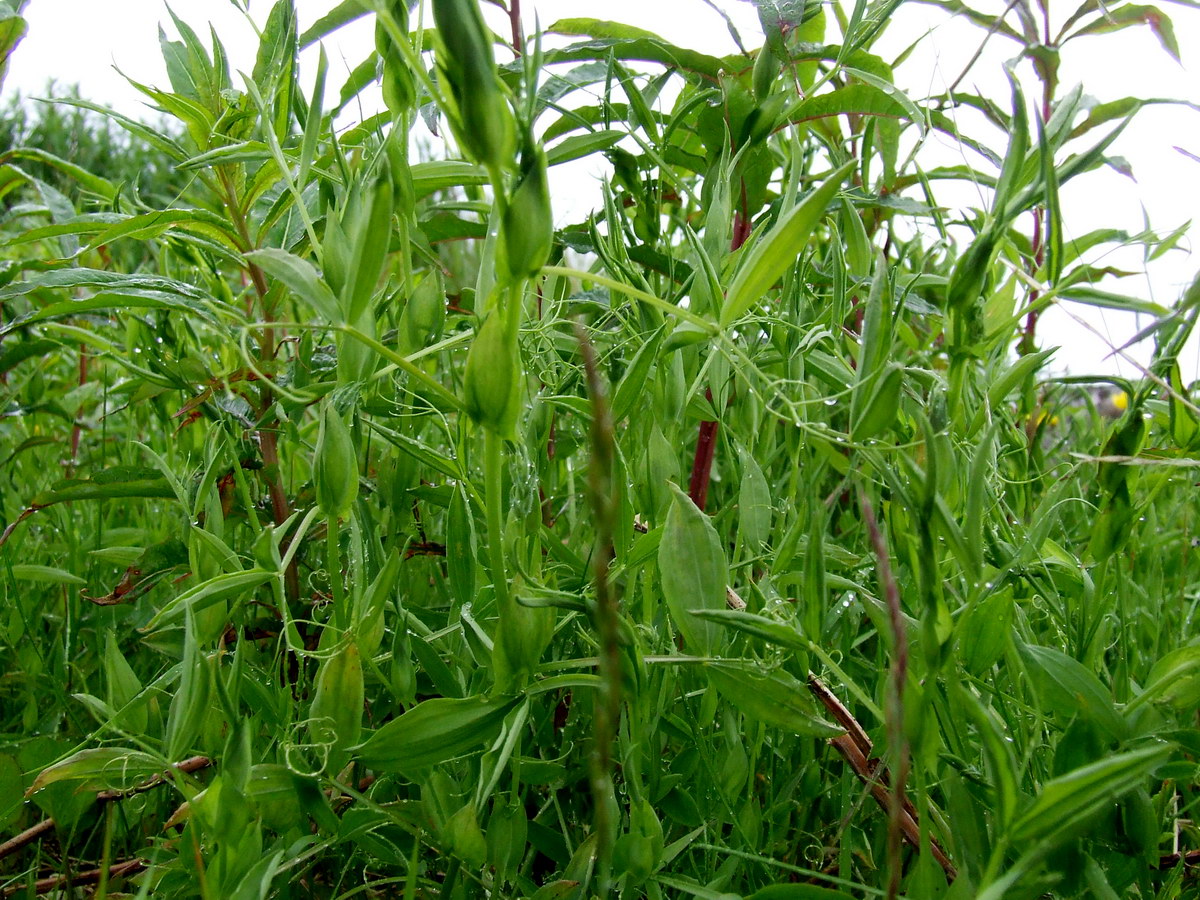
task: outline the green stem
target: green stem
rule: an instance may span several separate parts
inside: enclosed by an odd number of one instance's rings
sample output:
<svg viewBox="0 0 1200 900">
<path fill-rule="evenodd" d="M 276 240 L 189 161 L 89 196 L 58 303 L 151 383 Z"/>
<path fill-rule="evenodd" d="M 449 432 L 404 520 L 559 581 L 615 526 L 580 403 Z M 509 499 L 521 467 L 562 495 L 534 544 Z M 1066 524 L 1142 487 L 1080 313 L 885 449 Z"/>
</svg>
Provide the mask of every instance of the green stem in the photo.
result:
<svg viewBox="0 0 1200 900">
<path fill-rule="evenodd" d="M 489 560 L 498 611 L 503 619 L 509 610 L 511 601 L 509 595 L 503 548 L 503 498 L 502 493 L 503 439 L 489 428 L 485 433 L 485 498 Z"/>
<path fill-rule="evenodd" d="M 345 607 L 345 590 L 341 578 L 341 567 L 339 537 L 339 521 L 336 516 L 330 515 L 327 524 L 326 562 L 333 598 L 333 620 L 337 628 L 343 632 L 347 626 L 348 612 Z"/>
<path fill-rule="evenodd" d="M 96 890 L 93 896 L 99 900 L 105 900 L 108 895 L 109 872 L 111 864 L 113 833 L 113 817 L 115 813 L 115 804 L 107 803 L 105 810 L 104 825 L 102 843 L 102 855 L 100 863 L 100 874 Z"/>
<path fill-rule="evenodd" d="M 710 335 L 718 332 L 717 326 L 703 317 L 689 311 L 655 295 L 600 274 L 559 266 L 544 266 L 541 271 L 545 275 L 556 275 L 561 277 L 593 282 L 638 300 L 678 319 L 690 323 Z"/>
</svg>

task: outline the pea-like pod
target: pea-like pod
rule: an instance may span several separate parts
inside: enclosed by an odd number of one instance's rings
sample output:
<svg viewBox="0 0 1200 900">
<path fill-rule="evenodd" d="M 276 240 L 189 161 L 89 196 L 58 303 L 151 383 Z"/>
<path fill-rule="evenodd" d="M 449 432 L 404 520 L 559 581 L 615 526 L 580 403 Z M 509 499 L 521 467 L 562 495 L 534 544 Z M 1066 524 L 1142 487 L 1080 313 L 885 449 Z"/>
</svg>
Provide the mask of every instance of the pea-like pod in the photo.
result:
<svg viewBox="0 0 1200 900">
<path fill-rule="evenodd" d="M 446 302 L 441 272 L 434 270 L 427 275 L 413 290 L 402 312 L 398 330 L 401 352 L 408 355 L 426 346 L 440 337 L 445 322 Z"/>
<path fill-rule="evenodd" d="M 880 374 L 873 385 L 865 381 L 856 384 L 852 405 L 851 439 L 856 442 L 865 441 L 881 433 L 891 426 L 897 417 L 903 382 L 903 368 L 896 363 L 889 363 Z"/>
<path fill-rule="evenodd" d="M 549 257 L 553 242 L 553 219 L 547 173 L 547 160 L 544 150 L 527 135 L 522 152 L 518 179 L 500 226 L 496 256 L 497 271 L 502 281 L 510 282 L 537 276 Z"/>
<path fill-rule="evenodd" d="M 502 611 L 493 646 L 493 663 L 497 690 L 502 694 L 509 693 L 519 688 L 536 669 L 553 636 L 556 618 L 554 607 L 527 607 L 518 602 L 512 602 Z"/>
<path fill-rule="evenodd" d="M 779 59 L 768 45 L 764 45 L 759 51 L 753 71 L 753 89 L 756 99 L 761 100 L 769 95 L 772 86 L 781 69 L 781 64 Z"/>
<path fill-rule="evenodd" d="M 393 116 L 398 116 L 412 107 L 416 96 L 415 83 L 406 61 L 382 21 L 377 21 L 375 35 L 376 49 L 380 57 L 383 94 L 386 105 Z M 408 31 L 408 10 L 406 0 L 392 0 L 387 5 L 387 11 L 402 33 Z"/>
<path fill-rule="evenodd" d="M 632 884 L 640 884 L 651 875 L 660 863 L 664 847 L 662 825 L 649 802 L 644 797 L 631 803 L 629 832 L 619 838 L 614 849 L 613 861 L 615 869 L 628 875 Z"/>
<path fill-rule="evenodd" d="M 443 836 L 448 851 L 472 868 L 480 868 L 487 860 L 487 843 L 478 821 L 473 803 L 468 803 L 456 812 L 444 825 Z"/>
<path fill-rule="evenodd" d="M 464 378 L 464 402 L 467 413 L 475 423 L 508 440 L 516 440 L 516 425 L 520 408 L 520 386 L 521 370 L 515 317 L 507 316 L 505 310 L 497 308 L 488 313 L 476 335 L 468 354 Z"/>
<path fill-rule="evenodd" d="M 510 169 L 514 158 L 515 131 L 514 118 L 496 71 L 491 30 L 485 24 L 477 0 L 433 0 L 433 13 L 438 32 L 437 60 L 442 82 L 448 89 L 455 108 L 446 110 L 448 120 L 460 146 L 473 160 L 490 169 Z"/>
<path fill-rule="evenodd" d="M 526 852 L 528 833 L 528 819 L 522 805 L 515 798 L 505 803 L 496 800 L 488 825 L 486 837 L 488 863 L 494 868 L 497 882 L 511 881 Z"/>
<path fill-rule="evenodd" d="M 328 748 L 326 767 L 328 772 L 335 773 L 341 770 L 349 760 L 350 754 L 348 748 L 358 743 L 361 732 L 364 697 L 364 682 L 359 647 L 355 641 L 350 641 L 322 663 L 316 679 L 316 688 L 310 707 L 309 733 L 314 744 Z"/>
<path fill-rule="evenodd" d="M 352 437 L 345 421 L 330 401 L 326 400 L 322 405 L 320 427 L 316 446 L 313 471 L 314 487 L 319 508 L 327 517 L 340 518 L 348 514 L 358 492 L 358 471 L 357 456 Z"/>
</svg>

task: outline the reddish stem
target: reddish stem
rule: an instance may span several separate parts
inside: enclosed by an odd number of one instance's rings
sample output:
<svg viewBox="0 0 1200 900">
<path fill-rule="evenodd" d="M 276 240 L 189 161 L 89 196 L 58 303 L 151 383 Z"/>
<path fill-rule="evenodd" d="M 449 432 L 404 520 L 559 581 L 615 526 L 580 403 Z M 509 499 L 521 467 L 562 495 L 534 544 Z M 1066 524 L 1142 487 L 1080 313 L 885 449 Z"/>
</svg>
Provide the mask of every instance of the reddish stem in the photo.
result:
<svg viewBox="0 0 1200 900">
<path fill-rule="evenodd" d="M 719 425 L 717 421 L 701 421 L 699 428 L 689 485 L 689 496 L 700 510 L 705 510 Z M 731 251 L 735 251 L 741 247 L 749 237 L 752 231 L 752 223 L 749 215 L 743 211 L 747 201 L 744 180 L 741 185 L 742 207 L 734 213 L 731 242 Z M 706 389 L 706 396 L 711 404 L 713 398 L 710 390 Z"/>
<path fill-rule="evenodd" d="M 689 486 L 689 497 L 701 511 L 705 509 L 719 425 L 718 421 L 701 421 L 699 428 Z M 706 390 L 706 397 L 712 402 L 711 390 Z"/>
<path fill-rule="evenodd" d="M 520 0 L 511 0 L 509 11 L 509 15 L 512 38 L 512 46 L 514 54 L 518 57 L 522 56 L 523 40 L 523 30 L 521 26 L 520 13 Z"/>
</svg>

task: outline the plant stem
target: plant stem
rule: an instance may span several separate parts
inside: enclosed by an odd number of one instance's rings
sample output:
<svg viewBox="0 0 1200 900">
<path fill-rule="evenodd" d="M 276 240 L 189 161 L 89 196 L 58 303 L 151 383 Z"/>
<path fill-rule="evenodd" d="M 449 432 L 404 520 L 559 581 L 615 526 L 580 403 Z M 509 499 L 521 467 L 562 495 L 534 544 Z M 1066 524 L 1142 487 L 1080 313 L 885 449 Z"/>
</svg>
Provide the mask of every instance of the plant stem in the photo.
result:
<svg viewBox="0 0 1200 900">
<path fill-rule="evenodd" d="M 326 546 L 326 567 L 328 571 L 334 607 L 333 612 L 333 621 L 338 629 L 344 631 L 348 625 L 348 612 L 345 607 L 345 589 L 341 577 L 341 566 L 339 536 L 339 519 L 331 514 L 327 523 Z"/>
<path fill-rule="evenodd" d="M 589 470 L 589 493 L 597 536 L 597 549 L 594 564 L 596 598 L 593 619 L 600 643 L 599 670 L 601 685 L 594 712 L 594 739 L 591 757 L 591 780 L 594 799 L 595 832 L 597 836 L 599 897 L 606 897 L 610 888 L 611 853 L 615 837 L 616 823 L 612 821 L 610 799 L 613 794 L 612 767 L 612 748 L 620 719 L 621 683 L 619 640 L 619 610 L 616 596 L 609 579 L 609 570 L 614 556 L 615 500 L 613 495 L 614 427 L 604 385 L 600 377 L 596 357 L 581 322 L 576 320 L 575 331 L 583 360 L 592 407 L 591 442 L 592 455 Z"/>
<path fill-rule="evenodd" d="M 502 492 L 503 458 L 503 439 L 488 428 L 485 432 L 485 500 L 489 561 L 497 606 L 502 619 L 510 607 L 510 602 L 503 547 L 503 496 Z"/>
</svg>

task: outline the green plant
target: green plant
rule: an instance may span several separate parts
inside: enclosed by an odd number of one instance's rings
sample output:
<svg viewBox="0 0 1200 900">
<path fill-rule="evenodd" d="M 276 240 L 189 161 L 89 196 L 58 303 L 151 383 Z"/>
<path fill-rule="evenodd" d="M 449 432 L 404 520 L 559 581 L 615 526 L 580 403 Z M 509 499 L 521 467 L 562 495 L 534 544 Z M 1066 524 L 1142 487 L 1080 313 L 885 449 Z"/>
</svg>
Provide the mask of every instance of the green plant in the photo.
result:
<svg viewBox="0 0 1200 900">
<path fill-rule="evenodd" d="M 253 71 L 241 82 L 185 22 L 163 44 L 171 88 L 142 88 L 180 131 L 113 119 L 189 179 L 186 191 L 157 201 L 119 189 L 120 175 L 52 163 L 86 190 L 45 192 L 5 227 L 0 363 L 7 427 L 0 433 L 4 674 L 0 705 L 0 824 L 15 835 L 0 851 L 1 890 L 23 895 L 86 883 L 145 896 L 860 897 L 1187 896 L 1193 885 L 1200 678 L 1191 481 L 1200 412 L 1177 362 L 1200 309 L 1200 281 L 1170 310 L 1100 288 L 1090 248 L 1135 239 L 1156 253 L 1173 239 L 1098 231 L 1072 244 L 1062 240 L 1058 187 L 1093 170 L 1142 101 L 1088 108 L 1077 90 L 1059 94 L 1044 37 L 1019 2 L 997 20 L 964 10 L 1037 62 L 1043 102 L 1031 112 L 1015 65 L 1009 98 L 908 98 L 874 48 L 896 4 L 760 4 L 765 47 L 715 58 L 616 23 L 575 18 L 526 37 L 517 3 L 505 7 L 513 44 L 502 45 L 476 1 L 342 3 L 303 34 L 289 0 L 273 5 Z M 1054 350 L 1037 348 L 1036 313 L 1063 300 L 1152 314 L 1155 360 L 1112 420 L 1044 371 Z M 324 55 L 308 96 L 298 81 L 298 51 L 360 15 L 375 15 L 375 49 L 328 109 Z M 933 129 L 954 133 L 946 103 L 972 104 L 1008 134 L 1003 151 L 967 136 L 994 168 L 923 168 L 921 142 Z M 548 181 L 562 162 L 603 154 L 613 168 L 594 215 L 558 224 Z M 989 205 L 958 222 L 936 202 L 936 185 L 967 179 L 989 188 Z M 462 155 L 412 160 L 409 136 L 420 115 L 453 137 Z M 1087 33 L 1148 19 L 1146 8 L 1082 6 L 1072 27 Z M 378 77 L 387 109 L 346 131 L 333 121 Z"/>
</svg>

